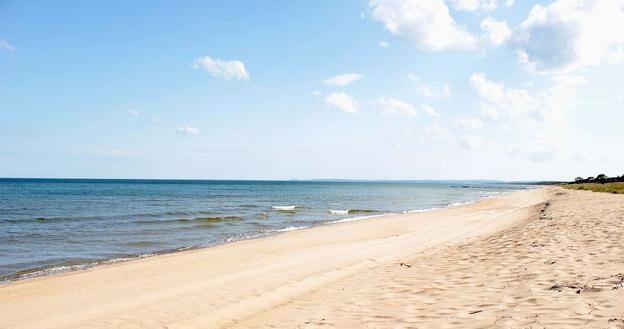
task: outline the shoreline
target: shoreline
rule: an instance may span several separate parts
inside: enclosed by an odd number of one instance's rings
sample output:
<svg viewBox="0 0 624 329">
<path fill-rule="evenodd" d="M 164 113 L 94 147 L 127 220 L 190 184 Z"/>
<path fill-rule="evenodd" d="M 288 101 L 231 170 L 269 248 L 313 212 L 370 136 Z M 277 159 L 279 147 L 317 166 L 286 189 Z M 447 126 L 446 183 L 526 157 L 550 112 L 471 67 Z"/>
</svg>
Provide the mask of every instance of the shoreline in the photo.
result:
<svg viewBox="0 0 624 329">
<path fill-rule="evenodd" d="M 485 199 L 472 204 L 432 211 L 317 226 L 309 229 L 292 231 L 263 238 L 238 241 L 213 247 L 188 250 L 74 271 L 16 281 L 0 286 L 0 306 L 8 316 L 0 320 L 0 326 L 8 328 L 63 328 L 80 327 L 109 328 L 113 318 L 128 324 L 144 321 L 154 321 L 147 327 L 191 328 L 208 326 L 217 328 L 251 316 L 328 285 L 386 264 L 391 264 L 412 255 L 484 236 L 518 223 L 539 213 L 546 199 L 544 189 L 529 189 Z"/>
<path fill-rule="evenodd" d="M 328 284 L 271 309 L 240 320 L 232 328 L 328 328 L 470 328 L 597 328 L 620 329 L 624 327 L 624 197 L 620 195 L 582 191 L 569 191 L 556 187 L 549 187 L 543 190 L 546 201 L 537 208 L 537 213 L 485 235 L 401 257 L 398 262 L 382 264 L 342 280 Z"/>
<path fill-rule="evenodd" d="M 194 250 L 198 250 L 217 247 L 242 241 L 269 238 L 278 235 L 293 231 L 311 229 L 322 226 L 361 221 L 365 220 L 431 212 L 460 207 L 473 204 L 487 199 L 494 198 L 517 192 L 534 189 L 539 189 L 539 187 L 530 187 L 511 191 L 502 192 L 492 195 L 485 195 L 474 200 L 450 203 L 445 206 L 421 209 L 410 210 L 394 213 L 385 213 L 370 215 L 359 215 L 332 220 L 324 220 L 308 226 L 289 226 L 271 231 L 251 234 L 234 239 L 225 239 L 225 240 L 208 244 L 185 246 L 173 249 L 159 250 L 144 254 L 129 255 L 125 257 L 98 260 L 70 265 L 58 264 L 29 269 L 0 277 L 0 287 L 15 282 L 79 271 L 91 269 L 99 267 L 135 261 L 146 258 L 157 257 L 163 255 L 172 254 Z M 327 210 L 331 213 L 334 210 Z"/>
</svg>

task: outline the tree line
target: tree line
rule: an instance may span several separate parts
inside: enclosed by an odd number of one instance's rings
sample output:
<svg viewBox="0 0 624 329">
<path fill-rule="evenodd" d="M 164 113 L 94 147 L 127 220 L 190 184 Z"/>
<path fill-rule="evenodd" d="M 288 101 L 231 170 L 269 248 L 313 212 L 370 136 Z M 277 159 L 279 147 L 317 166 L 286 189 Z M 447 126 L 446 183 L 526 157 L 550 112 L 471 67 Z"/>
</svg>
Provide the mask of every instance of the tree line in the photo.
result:
<svg viewBox="0 0 624 329">
<path fill-rule="evenodd" d="M 616 182 L 624 182 L 624 174 L 621 176 L 609 177 L 604 174 L 600 174 L 596 176 L 591 176 L 586 178 L 580 177 L 576 177 L 573 183 L 600 183 L 600 184 Z"/>
</svg>

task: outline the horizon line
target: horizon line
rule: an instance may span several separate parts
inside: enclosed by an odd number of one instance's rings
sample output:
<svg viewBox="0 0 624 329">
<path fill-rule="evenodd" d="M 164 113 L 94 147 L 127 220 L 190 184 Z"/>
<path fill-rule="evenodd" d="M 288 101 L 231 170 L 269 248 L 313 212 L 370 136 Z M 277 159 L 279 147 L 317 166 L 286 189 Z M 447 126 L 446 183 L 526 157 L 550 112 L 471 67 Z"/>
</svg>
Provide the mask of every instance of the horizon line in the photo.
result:
<svg viewBox="0 0 624 329">
<path fill-rule="evenodd" d="M 514 180 L 492 179 L 371 179 L 349 178 L 299 178 L 277 179 L 239 179 L 217 178 L 110 178 L 74 177 L 0 177 L 0 180 L 88 180 L 123 180 L 163 181 L 245 181 L 288 182 L 299 181 L 303 182 L 308 181 L 323 182 L 321 181 L 334 182 L 344 181 L 349 182 L 488 182 L 511 183 L 564 182 L 561 180 Z"/>
</svg>

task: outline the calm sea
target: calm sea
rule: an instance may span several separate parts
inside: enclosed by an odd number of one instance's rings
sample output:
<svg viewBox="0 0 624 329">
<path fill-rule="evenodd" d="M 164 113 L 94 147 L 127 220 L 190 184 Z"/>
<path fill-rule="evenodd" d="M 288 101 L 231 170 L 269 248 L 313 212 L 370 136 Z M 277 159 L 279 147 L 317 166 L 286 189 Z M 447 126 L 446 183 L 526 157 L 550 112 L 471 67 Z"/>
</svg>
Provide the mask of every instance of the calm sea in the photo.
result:
<svg viewBox="0 0 624 329">
<path fill-rule="evenodd" d="M 96 180 L 66 179 L 0 179 L 0 281 L 73 269 L 164 252 L 196 247 L 202 247 L 284 231 L 379 215 L 440 208 L 471 201 L 524 187 L 500 183 L 466 182 L 382 182 L 286 181 L 200 181 L 178 180 Z"/>
</svg>

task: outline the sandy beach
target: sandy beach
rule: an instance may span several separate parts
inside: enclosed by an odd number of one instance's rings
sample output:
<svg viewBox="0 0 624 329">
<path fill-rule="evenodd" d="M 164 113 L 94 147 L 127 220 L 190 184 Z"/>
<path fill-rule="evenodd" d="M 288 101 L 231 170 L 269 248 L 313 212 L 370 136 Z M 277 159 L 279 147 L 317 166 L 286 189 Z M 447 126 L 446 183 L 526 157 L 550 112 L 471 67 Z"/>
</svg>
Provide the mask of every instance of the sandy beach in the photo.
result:
<svg viewBox="0 0 624 329">
<path fill-rule="evenodd" d="M 349 222 L 290 232 L 266 238 L 236 242 L 217 247 L 162 255 L 133 261 L 11 283 L 0 287 L 0 328 L 315 328 L 320 327 L 365 328 L 624 328 L 624 196 L 548 187 L 511 193 L 472 204 L 447 209 Z"/>
</svg>

